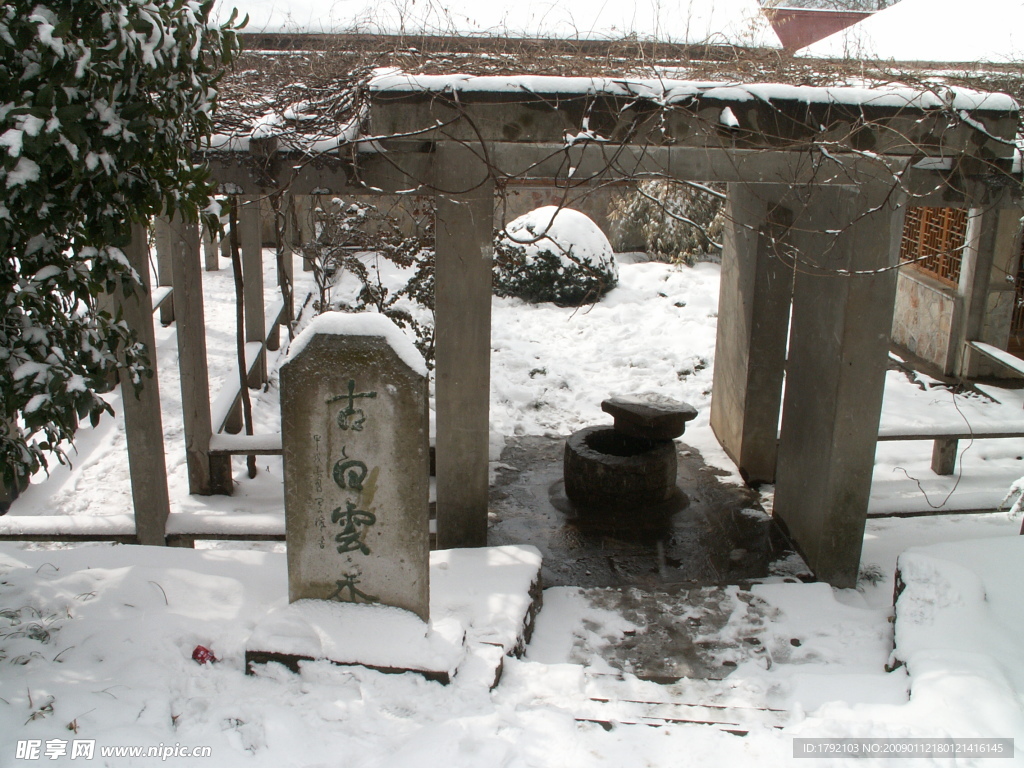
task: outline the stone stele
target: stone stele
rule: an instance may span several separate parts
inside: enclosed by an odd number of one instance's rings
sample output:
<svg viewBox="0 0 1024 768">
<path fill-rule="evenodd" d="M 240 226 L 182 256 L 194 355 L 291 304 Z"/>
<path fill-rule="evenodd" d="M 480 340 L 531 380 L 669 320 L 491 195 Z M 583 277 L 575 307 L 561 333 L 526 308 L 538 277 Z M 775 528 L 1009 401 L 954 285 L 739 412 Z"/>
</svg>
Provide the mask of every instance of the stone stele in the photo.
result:
<svg viewBox="0 0 1024 768">
<path fill-rule="evenodd" d="M 280 369 L 289 600 L 314 599 L 387 605 L 409 610 L 425 621 L 429 620 L 429 463 L 426 367 L 411 368 L 409 350 L 422 362 L 411 343 L 398 352 L 390 319 L 358 315 L 329 318 L 319 325 L 328 332 L 319 332 L 315 322 L 297 341 L 305 342 Z"/>
</svg>

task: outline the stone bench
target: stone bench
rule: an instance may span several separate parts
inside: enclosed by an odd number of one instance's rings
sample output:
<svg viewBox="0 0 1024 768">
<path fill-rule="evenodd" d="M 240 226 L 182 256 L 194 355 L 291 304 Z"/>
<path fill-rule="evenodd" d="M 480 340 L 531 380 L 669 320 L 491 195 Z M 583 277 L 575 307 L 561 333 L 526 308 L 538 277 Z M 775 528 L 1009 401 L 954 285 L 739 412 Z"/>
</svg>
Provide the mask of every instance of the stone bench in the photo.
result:
<svg viewBox="0 0 1024 768">
<path fill-rule="evenodd" d="M 9 515 L 0 516 L 0 541 L 26 541 L 81 542 L 104 541 L 123 543 L 137 543 L 137 539 L 134 516 L 128 514 L 102 516 L 80 515 L 47 515 L 43 516 Z"/>
<path fill-rule="evenodd" d="M 10 515 L 0 516 L 0 541 L 95 542 L 138 543 L 134 517 L 128 514 L 105 516 L 81 515 Z M 193 547 L 198 540 L 265 541 L 285 541 L 284 514 L 262 513 L 206 513 L 176 512 L 169 516 L 166 526 L 166 541 L 169 546 Z"/>
<path fill-rule="evenodd" d="M 948 425 L 931 424 L 912 427 L 880 428 L 877 441 L 933 440 L 932 471 L 939 475 L 952 475 L 954 471 L 959 440 L 970 440 L 1024 437 L 1024 419 L 1019 423 L 988 424 L 973 430 L 964 422 Z M 1024 361 L 1008 352 L 982 342 L 970 341 L 967 346 L 1012 370 L 1024 376 Z"/>
<path fill-rule="evenodd" d="M 921 440 L 933 440 L 931 470 L 938 475 L 953 475 L 960 440 L 971 440 L 1024 437 L 1024 419 L 1021 423 L 997 425 L 990 425 L 971 431 L 963 421 L 957 425 L 923 425 L 919 427 L 884 427 L 879 430 L 878 442 Z"/>
<path fill-rule="evenodd" d="M 211 419 L 215 441 L 225 432 L 237 438 L 247 437 L 242 435 L 235 435 L 242 430 L 241 391 L 238 381 L 232 376 L 211 403 Z M 266 344 L 257 341 L 245 343 L 246 378 L 250 379 L 262 358 L 270 351 L 277 351 L 280 347 L 280 326 L 284 316 L 284 302 L 279 300 L 268 308 L 265 318 L 265 332 Z M 280 454 L 280 435 L 277 435 L 276 450 L 215 450 L 211 443 L 211 453 L 238 455 Z M 239 448 L 238 442 L 230 444 L 230 448 Z M 261 439 L 265 436 L 254 436 Z"/>
<path fill-rule="evenodd" d="M 1007 368 L 1023 376 L 1024 376 L 1024 361 L 1007 351 L 986 343 L 978 341 L 972 341 L 967 343 L 970 349 L 976 351 L 997 362 Z"/>
</svg>

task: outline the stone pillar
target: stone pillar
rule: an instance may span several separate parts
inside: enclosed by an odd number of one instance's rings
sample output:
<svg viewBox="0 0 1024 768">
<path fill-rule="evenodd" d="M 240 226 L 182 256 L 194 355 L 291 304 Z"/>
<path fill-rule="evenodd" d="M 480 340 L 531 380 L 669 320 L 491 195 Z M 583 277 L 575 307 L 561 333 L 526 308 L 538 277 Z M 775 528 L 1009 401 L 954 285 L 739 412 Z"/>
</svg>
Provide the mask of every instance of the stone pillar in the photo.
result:
<svg viewBox="0 0 1024 768">
<path fill-rule="evenodd" d="M 305 257 L 303 249 L 315 239 L 316 233 L 315 229 L 313 197 L 309 195 L 298 195 L 293 197 L 293 213 L 295 221 L 295 234 L 300 252 L 303 252 L 303 271 L 308 272 L 313 271 L 313 262 Z"/>
<path fill-rule="evenodd" d="M 277 270 L 278 284 L 284 303 L 283 321 L 288 329 L 294 318 L 294 289 L 293 242 L 294 238 L 292 208 L 292 195 L 283 191 L 272 208 L 272 213 L 275 229 L 275 245 L 278 250 L 277 259 Z M 275 350 L 280 349 L 280 324 L 276 324 L 268 341 L 268 349 Z"/>
<path fill-rule="evenodd" d="M 749 482 L 773 482 L 775 475 L 779 417 L 783 383 L 793 274 L 791 265 L 784 263 L 774 249 L 774 244 L 782 235 L 786 211 L 769 204 L 764 197 L 770 188 L 733 183 L 729 185 L 724 236 L 715 363 L 710 422 L 718 440 Z"/>
<path fill-rule="evenodd" d="M 224 237 L 222 237 L 219 243 L 220 258 L 230 262 L 231 258 L 231 239 L 230 232 L 226 232 Z"/>
<path fill-rule="evenodd" d="M 208 366 L 206 350 L 206 330 L 202 288 L 202 271 L 199 223 L 184 221 L 179 214 L 170 224 L 172 242 L 174 291 L 179 312 L 176 330 L 186 455 L 190 494 L 232 494 L 231 460 L 229 456 L 210 456 L 209 447 L 212 434 Z"/>
<path fill-rule="evenodd" d="M 219 261 L 220 251 L 219 243 L 214 237 L 209 227 L 204 224 L 202 227 L 202 243 L 205 260 L 205 271 L 218 271 L 220 267 Z"/>
<path fill-rule="evenodd" d="M 440 549 L 485 546 L 487 536 L 491 273 L 494 203 L 494 185 L 476 156 L 460 147 L 440 147 L 436 154 L 436 236 L 435 330 L 436 383 L 436 454 L 437 544 Z"/>
<path fill-rule="evenodd" d="M 951 332 L 951 345 L 952 368 L 958 375 L 965 376 L 970 374 L 970 356 L 965 348 L 966 342 L 970 340 L 979 340 L 984 321 L 984 314 L 990 274 L 993 261 L 998 210 L 971 207 L 968 211 L 967 227 L 962 255 L 958 295 L 962 305 L 961 311 L 957 313 Z"/>
<path fill-rule="evenodd" d="M 173 282 L 172 271 L 172 236 L 169 218 L 165 216 L 156 216 L 153 221 L 154 238 L 157 258 L 157 284 L 162 287 L 172 286 Z M 173 294 L 160 305 L 160 322 L 165 326 L 175 321 L 174 302 Z"/>
<path fill-rule="evenodd" d="M 295 218 L 293 214 L 293 196 L 288 193 L 282 193 L 277 214 L 281 233 L 282 263 L 283 271 L 279 278 L 279 283 L 283 285 L 285 278 L 290 286 L 294 287 L 294 264 Z M 286 308 L 286 316 L 289 322 L 294 318 L 294 294 L 292 289 L 291 294 L 292 306 Z"/>
<path fill-rule="evenodd" d="M 151 377 L 143 379 L 141 389 L 137 392 L 127 373 L 122 370 L 120 377 L 137 537 L 141 545 L 165 545 L 166 520 L 169 514 L 169 504 L 153 323 L 147 230 L 144 225 L 136 224 L 132 226 L 132 241 L 125 251 L 127 258 L 140 277 L 142 285 L 127 299 L 118 290 L 116 297 L 126 323 L 137 335 L 149 355 L 153 373 Z"/>
<path fill-rule="evenodd" d="M 245 308 L 245 342 L 264 342 L 266 330 L 263 288 L 264 290 L 260 204 L 260 197 L 240 196 L 238 200 L 239 204 L 238 220 L 244 287 L 243 295 Z M 253 368 L 248 380 L 249 388 L 258 388 L 267 380 L 266 355 L 261 353 L 260 359 Z"/>
<path fill-rule="evenodd" d="M 840 588 L 856 586 L 867 511 L 887 363 L 896 283 L 896 271 L 904 210 L 894 207 L 895 197 L 888 188 L 834 186 L 795 188 L 789 205 L 794 213 L 794 222 L 785 244 L 797 261 L 787 373 L 779 451 L 774 512 L 785 524 L 815 576 Z"/>
<path fill-rule="evenodd" d="M 1007 276 L 1016 278 L 1017 256 L 1020 252 L 1018 233 L 1020 222 L 1020 209 L 991 206 L 970 209 L 961 267 L 961 273 L 958 293 L 964 307 L 952 329 L 951 347 L 955 371 L 962 377 L 971 378 L 981 375 L 1006 376 L 1007 369 L 984 358 L 967 347 L 968 341 L 984 341 L 1005 350 L 1009 339 L 1010 325 L 1016 294 L 1012 280 L 1006 280 Z"/>
<path fill-rule="evenodd" d="M 429 461 L 426 364 L 410 340 L 385 316 L 330 313 L 317 317 L 293 344 L 289 359 L 281 368 L 282 436 L 290 602 L 305 598 L 381 604 L 406 609 L 427 620 L 429 607 Z"/>
</svg>

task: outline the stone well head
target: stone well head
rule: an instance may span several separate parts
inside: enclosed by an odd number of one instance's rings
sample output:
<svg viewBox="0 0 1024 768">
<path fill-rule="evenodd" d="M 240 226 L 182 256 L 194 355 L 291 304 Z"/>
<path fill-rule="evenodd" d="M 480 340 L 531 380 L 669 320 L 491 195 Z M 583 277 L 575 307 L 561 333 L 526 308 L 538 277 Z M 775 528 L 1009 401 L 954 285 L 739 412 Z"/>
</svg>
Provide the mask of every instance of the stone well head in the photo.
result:
<svg viewBox="0 0 1024 768">
<path fill-rule="evenodd" d="M 602 402 L 602 409 L 614 417 L 614 425 L 589 427 L 575 433 L 566 440 L 564 459 L 565 494 L 581 514 L 625 512 L 632 514 L 664 503 L 676 496 L 677 456 L 673 439 L 683 434 L 686 422 L 696 417 L 696 410 L 690 405 L 654 394 L 611 398 Z"/>
</svg>

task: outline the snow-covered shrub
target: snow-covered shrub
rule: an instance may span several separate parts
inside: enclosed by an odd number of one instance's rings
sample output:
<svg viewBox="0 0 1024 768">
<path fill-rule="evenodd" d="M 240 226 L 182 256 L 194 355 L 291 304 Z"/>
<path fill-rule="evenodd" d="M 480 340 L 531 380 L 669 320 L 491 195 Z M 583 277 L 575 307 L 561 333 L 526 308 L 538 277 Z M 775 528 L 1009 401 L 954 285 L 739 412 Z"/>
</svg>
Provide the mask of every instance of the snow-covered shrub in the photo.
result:
<svg viewBox="0 0 1024 768">
<path fill-rule="evenodd" d="M 1024 507 L 1024 476 L 1016 480 L 1010 487 L 999 505 L 998 509 L 1009 509 L 1011 515 L 1015 516 L 1019 515 Z M 1022 525 L 1022 532 L 1024 532 L 1024 525 Z"/>
<path fill-rule="evenodd" d="M 618 274 L 612 248 L 606 236 L 591 219 L 579 211 L 555 206 L 545 206 L 525 214 L 508 224 L 495 241 L 493 284 L 496 295 L 516 297 L 533 302 L 552 302 L 561 306 L 575 306 L 596 301 L 617 284 Z"/>
<path fill-rule="evenodd" d="M 333 310 L 353 312 L 375 311 L 392 319 L 398 327 L 412 332 L 414 342 L 429 366 L 433 368 L 434 350 L 434 290 L 433 211 L 430 202 L 417 218 L 421 225 L 413 236 L 403 232 L 397 219 L 382 211 L 375 205 L 334 198 L 316 209 L 316 239 L 303 245 L 303 253 L 312 265 L 319 296 L 314 306 L 318 313 Z M 348 277 L 355 279 L 355 290 L 341 297 L 334 295 L 335 285 Z"/>
<path fill-rule="evenodd" d="M 178 0 L 86 0 L 57 3 L 44 0 L 8 0 L 0 6 L 0 256 L 0 462 L 3 484 L 13 490 L 53 455 L 63 462 L 60 443 L 73 437 L 80 417 L 96 421 L 109 407 L 99 396 L 113 367 L 126 367 L 137 382 L 147 373 L 147 354 L 124 323 L 96 305 L 102 291 L 133 291 L 138 281 L 119 248 L 128 243 L 132 225 L 161 210 L 180 211 L 194 219 L 207 207 L 211 190 L 205 169 L 193 164 L 192 151 L 210 132 L 219 69 L 237 50 L 232 20 L 220 28 L 207 20 L 213 3 Z"/>
<path fill-rule="evenodd" d="M 690 185 L 664 180 L 641 181 L 635 191 L 621 198 L 612 205 L 609 215 L 620 241 L 642 244 L 651 257 L 660 261 L 693 264 L 709 253 L 718 251 L 724 224 L 724 200 L 713 192 L 720 191 L 709 187 L 710 193 L 699 185 Z"/>
</svg>

